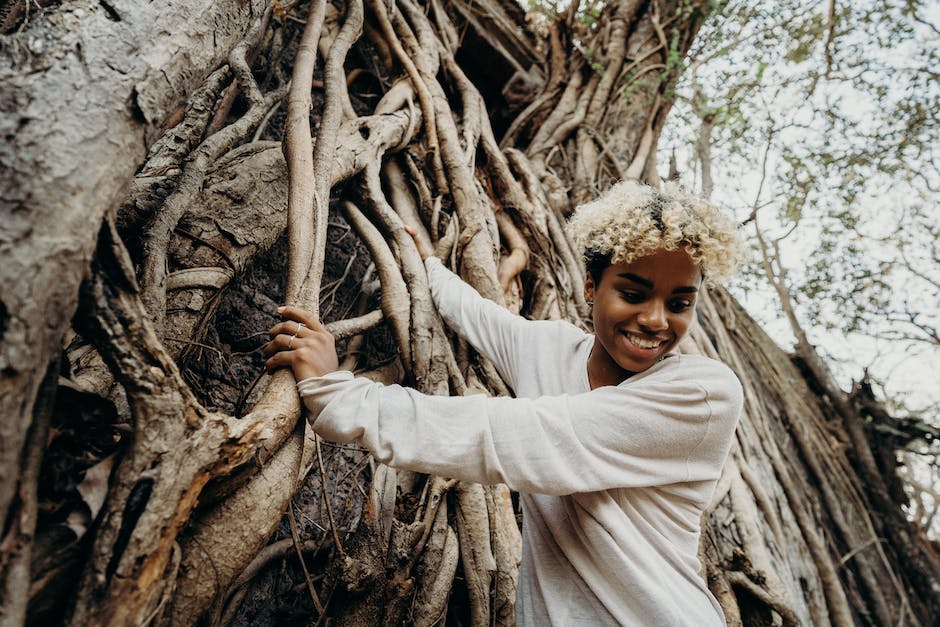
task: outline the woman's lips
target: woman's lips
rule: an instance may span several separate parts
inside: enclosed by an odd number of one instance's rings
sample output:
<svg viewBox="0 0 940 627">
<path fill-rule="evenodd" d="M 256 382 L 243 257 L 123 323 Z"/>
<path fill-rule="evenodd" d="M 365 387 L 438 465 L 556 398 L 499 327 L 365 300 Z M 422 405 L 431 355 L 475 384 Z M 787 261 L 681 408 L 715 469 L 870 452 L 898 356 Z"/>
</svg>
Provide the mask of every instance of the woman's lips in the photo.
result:
<svg viewBox="0 0 940 627">
<path fill-rule="evenodd" d="M 632 346 L 645 351 L 654 351 L 662 346 L 666 341 L 665 339 L 655 338 L 650 338 L 627 331 L 622 332 Z"/>
</svg>

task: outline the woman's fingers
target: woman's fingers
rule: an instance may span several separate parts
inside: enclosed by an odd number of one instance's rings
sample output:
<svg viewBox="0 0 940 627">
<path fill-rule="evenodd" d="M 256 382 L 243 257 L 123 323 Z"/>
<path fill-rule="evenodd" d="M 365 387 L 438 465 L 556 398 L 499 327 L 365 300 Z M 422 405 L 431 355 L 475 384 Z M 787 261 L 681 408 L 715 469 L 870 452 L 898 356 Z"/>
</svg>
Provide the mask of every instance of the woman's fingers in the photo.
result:
<svg viewBox="0 0 940 627">
<path fill-rule="evenodd" d="M 280 334 L 289 336 L 298 335 L 296 336 L 308 335 L 313 332 L 317 332 L 317 329 L 306 324 L 291 320 L 280 322 L 269 329 L 268 333 L 269 337 L 273 338 Z"/>
<path fill-rule="evenodd" d="M 310 345 L 310 339 L 306 340 L 290 335 L 278 334 L 262 348 L 264 354 L 269 356 L 264 365 L 269 371 L 280 367 L 290 367 L 294 370 L 297 364 L 304 361 L 306 350 L 301 350 Z"/>
<path fill-rule="evenodd" d="M 269 337 L 273 338 L 280 334 L 284 334 L 290 336 L 301 336 L 305 327 L 315 332 L 327 332 L 326 327 L 321 323 L 316 315 L 300 307 L 288 306 L 284 306 L 277 309 L 278 314 L 287 319 L 278 323 L 271 327 L 268 332 Z"/>
<path fill-rule="evenodd" d="M 262 347 L 262 352 L 267 355 L 272 355 L 279 352 L 297 351 L 302 349 L 335 351 L 335 340 L 332 335 L 327 332 L 313 332 L 304 328 L 305 335 L 296 335 L 284 332 L 274 333 L 272 339 Z"/>
<path fill-rule="evenodd" d="M 264 354 L 270 356 L 264 364 L 268 370 L 284 367 L 290 367 L 298 381 L 315 376 L 321 376 L 337 369 L 338 365 L 334 339 L 315 314 L 299 307 L 291 306 L 278 307 L 277 313 L 286 319 L 274 325 L 268 332 L 271 339 L 263 348 Z"/>
<path fill-rule="evenodd" d="M 298 381 L 315 376 L 320 376 L 338 369 L 338 359 L 335 349 L 334 339 L 331 334 L 318 332 L 311 334 L 304 338 L 279 334 L 264 347 L 264 352 L 270 356 L 265 363 L 266 369 L 271 370 L 281 367 L 290 367 Z"/>
<path fill-rule="evenodd" d="M 266 369 L 270 371 L 280 367 L 289 366 L 291 365 L 291 361 L 285 352 L 275 352 L 270 358 L 266 360 L 265 365 Z"/>
<path fill-rule="evenodd" d="M 304 347 L 318 348 L 324 346 L 332 348 L 335 344 L 333 336 L 327 332 L 316 332 L 302 327 L 303 335 L 283 330 L 275 332 L 278 327 L 284 327 L 287 323 L 280 323 L 269 332 L 273 338 L 262 349 L 265 354 L 272 354 L 278 351 L 289 351 Z M 287 328 L 293 329 L 292 325 Z"/>
<path fill-rule="evenodd" d="M 279 333 L 274 335 L 271 341 L 264 345 L 262 352 L 267 355 L 271 355 L 277 352 L 297 349 L 303 340 L 298 336 L 294 336 L 290 334 Z"/>
<path fill-rule="evenodd" d="M 283 317 L 293 321 L 301 323 L 310 328 L 319 331 L 326 331 L 325 327 L 320 321 L 316 314 L 299 307 L 293 306 L 282 306 L 277 309 L 277 313 Z"/>
<path fill-rule="evenodd" d="M 408 225 L 403 225 L 404 230 L 412 237 L 422 260 L 426 259 L 431 254 L 425 246 L 421 239 L 420 239 L 416 230 L 412 227 Z"/>
</svg>

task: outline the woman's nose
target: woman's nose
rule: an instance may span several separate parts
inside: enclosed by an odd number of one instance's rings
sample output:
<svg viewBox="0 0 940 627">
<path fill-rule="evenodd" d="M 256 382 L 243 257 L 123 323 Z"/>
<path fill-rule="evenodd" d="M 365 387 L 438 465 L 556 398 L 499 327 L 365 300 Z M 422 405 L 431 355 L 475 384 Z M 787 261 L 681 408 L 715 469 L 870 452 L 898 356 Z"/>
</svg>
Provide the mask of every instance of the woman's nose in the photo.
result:
<svg viewBox="0 0 940 627">
<path fill-rule="evenodd" d="M 661 331 L 668 327 L 665 308 L 663 304 L 651 300 L 638 316 L 638 321 L 641 326 L 650 331 Z"/>
</svg>

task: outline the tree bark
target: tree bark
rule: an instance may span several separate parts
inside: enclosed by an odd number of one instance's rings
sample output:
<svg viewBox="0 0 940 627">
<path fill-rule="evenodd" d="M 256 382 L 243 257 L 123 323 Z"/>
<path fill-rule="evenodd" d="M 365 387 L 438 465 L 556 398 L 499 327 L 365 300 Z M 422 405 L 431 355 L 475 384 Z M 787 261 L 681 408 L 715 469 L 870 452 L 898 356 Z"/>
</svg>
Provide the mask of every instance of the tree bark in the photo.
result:
<svg viewBox="0 0 940 627">
<path fill-rule="evenodd" d="M 0 286 L 0 413 L 5 417 L 0 430 L 0 476 L 16 478 L 38 390 L 47 366 L 58 353 L 78 301 L 78 288 L 87 271 L 103 218 L 121 204 L 149 143 L 159 136 L 167 119 L 244 36 L 253 15 L 259 19 L 263 1 L 232 4 L 178 2 L 160 6 L 123 2 L 102 3 L 78 1 L 65 3 L 21 33 L 4 36 L 0 66 L 0 133 L 5 138 L 0 149 Z M 5 479 L 0 486 L 0 519 L 6 521 L 16 483 Z"/>
</svg>

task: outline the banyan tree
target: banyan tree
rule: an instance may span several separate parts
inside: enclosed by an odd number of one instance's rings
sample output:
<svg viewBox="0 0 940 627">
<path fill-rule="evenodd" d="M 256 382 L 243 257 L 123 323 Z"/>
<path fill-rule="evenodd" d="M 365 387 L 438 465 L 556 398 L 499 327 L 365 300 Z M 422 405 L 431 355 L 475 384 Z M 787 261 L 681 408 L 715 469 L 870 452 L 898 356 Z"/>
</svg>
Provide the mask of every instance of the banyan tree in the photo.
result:
<svg viewBox="0 0 940 627">
<path fill-rule="evenodd" d="M 510 0 L 169 1 L 160 3 L 0 1 L 0 179 L 0 558 L 2 625 L 39 624 L 512 624 L 520 545 L 518 508 L 510 490 L 397 471 L 376 463 L 362 450 L 318 440 L 307 425 L 288 371 L 264 372 L 260 348 L 282 302 L 315 309 L 335 336 L 343 367 L 382 382 L 402 382 L 432 395 L 512 394 L 493 367 L 443 326 L 431 303 L 421 261 L 402 224 L 416 225 L 420 236 L 479 293 L 529 318 L 561 318 L 586 326 L 582 264 L 562 229 L 571 210 L 620 178 L 656 183 L 683 173 L 657 169 L 657 145 L 687 53 L 703 21 L 721 19 L 719 3 L 697 0 L 633 0 L 526 11 Z M 745 387 L 745 408 L 732 451 L 703 527 L 700 555 L 708 582 L 732 625 L 930 625 L 940 617 L 940 563 L 936 548 L 905 519 L 894 464 L 894 449 L 929 432 L 904 431 L 869 395 L 844 393 L 809 346 L 796 359 L 781 350 L 723 288 L 711 288 L 684 351 L 717 356 L 734 369 Z M 879 437 L 878 424 L 894 425 L 895 438 Z"/>
</svg>

